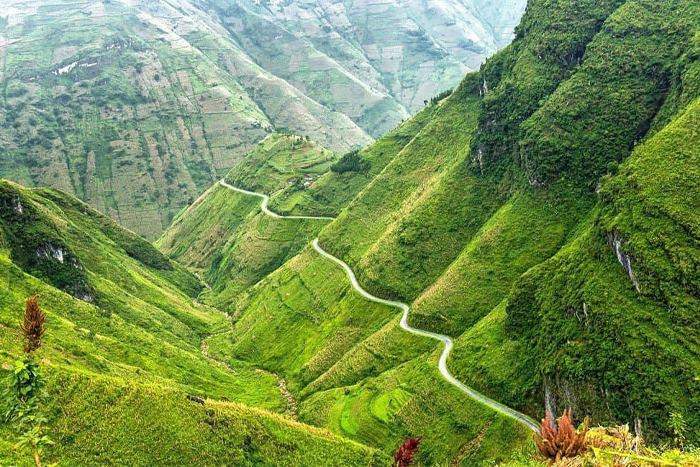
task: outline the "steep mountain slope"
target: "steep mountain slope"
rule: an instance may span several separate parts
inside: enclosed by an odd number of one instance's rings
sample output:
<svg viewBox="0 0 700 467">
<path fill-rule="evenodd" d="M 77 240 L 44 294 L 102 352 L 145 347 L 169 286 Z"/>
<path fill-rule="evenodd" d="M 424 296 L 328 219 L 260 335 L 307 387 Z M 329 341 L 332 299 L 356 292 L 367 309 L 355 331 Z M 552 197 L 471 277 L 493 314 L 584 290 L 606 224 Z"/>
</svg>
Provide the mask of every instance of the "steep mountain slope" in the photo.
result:
<svg viewBox="0 0 700 467">
<path fill-rule="evenodd" d="M 267 411 L 244 406 L 240 402 L 281 413 L 287 406 L 274 376 L 238 361 L 226 365 L 212 359 L 202 347 L 203 338 L 230 327 L 224 313 L 200 304 L 195 298 L 202 287 L 195 277 L 157 251 L 152 245 L 70 196 L 49 189 L 31 190 L 0 180 L 0 354 L 4 361 L 18 357 L 23 345 L 16 326 L 27 297 L 37 293 L 48 316 L 44 345 L 37 355 L 48 378 L 48 430 L 56 445 L 48 448 L 45 459 L 63 465 L 130 465 L 197 464 L 290 465 L 381 465 L 383 456 L 371 449 Z M 0 462 L 5 465 L 26 465 L 23 451 L 13 454 L 10 448 L 16 437 L 8 423 L 0 423 Z"/>
<path fill-rule="evenodd" d="M 597 414 L 599 420 L 635 420 L 644 427 L 667 429 L 665 423 L 674 412 L 687 417 L 693 437 L 698 435 L 698 421 L 693 415 L 697 406 L 698 345 L 697 324 L 700 297 L 697 292 L 698 274 L 698 200 L 690 193 L 698 193 L 698 172 L 697 127 L 700 116 L 700 101 L 695 100 L 670 124 L 637 148 L 631 157 L 602 184 L 600 205 L 567 246 L 557 255 L 519 280 L 508 308 L 507 332 L 519 336 L 532 353 L 547 361 L 534 364 L 553 401 L 559 405 L 570 404 L 573 396 L 581 409 Z M 553 337 L 547 341 L 525 330 L 534 327 Z M 608 391 L 605 409 L 597 399 L 602 391 Z"/>
<path fill-rule="evenodd" d="M 262 139 L 276 129 L 307 136 L 330 149 L 341 153 L 366 145 L 395 126 L 439 90 L 454 85 L 466 69 L 456 52 L 470 47 L 479 61 L 501 45 L 492 31 L 508 31 L 512 21 L 494 12 L 485 19 L 477 18 L 470 8 L 447 2 L 436 24 L 428 27 L 426 17 L 411 19 L 403 15 L 375 30 L 376 41 L 395 44 L 379 54 L 379 62 L 368 58 L 351 30 L 339 50 L 324 51 L 323 41 L 335 42 L 339 28 L 324 30 L 325 18 L 316 16 L 314 32 L 296 27 L 259 6 L 242 2 L 234 6 L 212 2 L 180 0 L 91 2 L 60 0 L 11 0 L 0 16 L 0 123 L 0 139 L 3 143 L 0 176 L 28 185 L 51 186 L 73 194 L 149 239 L 157 238 L 179 210 L 229 170 Z M 479 46 L 456 45 L 447 49 L 420 31 L 446 29 L 450 39 L 471 35 L 479 36 Z M 503 9 L 507 18 L 519 17 L 523 0 L 504 0 Z M 427 62 L 430 55 L 431 69 L 416 66 L 411 60 Z M 359 20 L 356 13 L 366 8 L 358 4 L 348 16 Z M 442 27 L 457 20 L 467 14 L 468 22 Z M 411 14 L 419 14 L 426 6 L 413 5 Z M 402 82 L 388 87 L 381 83 L 387 80 Z M 398 66 L 403 69 L 398 79 L 392 70 Z M 391 10 L 398 15 L 403 10 L 391 4 Z"/>
<path fill-rule="evenodd" d="M 258 211 L 259 199 L 233 191 L 216 184 L 176 218 L 172 225 L 155 244 L 160 250 L 188 266 L 200 270 L 212 289 L 207 295 L 210 302 L 219 306 L 229 307 L 242 291 L 262 279 L 300 251 L 302 247 L 311 241 L 328 221 L 308 219 L 291 222 L 266 216 Z M 268 194 L 270 208 L 285 215 L 333 216 L 376 175 L 381 172 L 390 159 L 413 139 L 437 110 L 437 106 L 429 106 L 415 117 L 361 152 L 363 164 L 359 170 L 331 171 L 319 176 L 337 158 L 313 142 L 292 135 L 272 135 L 261 143 L 226 176 L 227 182 L 241 188 Z"/>
<path fill-rule="evenodd" d="M 237 376 L 202 356 L 200 346 L 202 339 L 212 333 L 227 328 L 228 322 L 221 312 L 198 304 L 194 299 L 202 288 L 197 279 L 182 267 L 170 261 L 147 242 L 70 196 L 51 190 L 28 190 L 2 180 L 0 187 L 1 276 L 2 352 L 6 357 L 22 350 L 16 324 L 27 297 L 39 292 L 42 304 L 49 314 L 50 327 L 43 353 L 55 365 L 77 371 L 86 371 L 146 381 L 158 381 L 196 393 L 242 401 L 275 409 L 283 406 L 274 379 L 241 366 Z"/>
<path fill-rule="evenodd" d="M 407 2 L 384 1 L 335 3 L 323 0 L 295 2 L 266 2 L 244 1 L 235 5 L 215 0 L 197 2 L 213 8 L 224 25 L 254 59 L 270 72 L 292 83 L 317 101 L 343 112 L 376 137 L 385 133 L 396 122 L 395 117 L 415 112 L 422 107 L 425 100 L 456 84 L 466 72 L 477 68 L 483 60 L 510 42 L 512 31 L 524 10 L 525 1 L 517 0 L 484 3 L 471 1 Z"/>
<path fill-rule="evenodd" d="M 468 77 L 450 97 L 434 107 L 404 145 L 373 146 L 360 154 L 371 168 L 374 154 L 382 154 L 381 170 L 368 179 L 354 172 L 348 176 L 362 186 L 339 204 L 343 211 L 319 234 L 322 246 L 351 265 L 364 287 L 376 295 L 413 303 L 410 324 L 460 337 L 449 365 L 461 379 L 497 399 L 539 417 L 545 405 L 555 409 L 573 405 L 577 414 L 591 413 L 595 422 L 631 423 L 651 438 L 669 436 L 666 420 L 673 411 L 688 420 L 688 436 L 698 437 L 696 381 L 700 359 L 693 324 L 697 314 L 695 200 L 695 102 L 699 97 L 697 64 L 700 9 L 696 2 L 632 0 L 546 2 L 531 1 L 513 43 Z M 449 457 L 474 466 L 459 454 L 461 449 L 491 449 L 500 432 L 502 447 L 514 447 L 522 440 L 512 425 L 490 425 L 483 415 L 449 425 L 442 415 L 472 409 L 473 404 L 438 383 L 433 345 L 403 334 L 393 313 L 350 293 L 343 274 L 309 248 L 233 301 L 234 330 L 211 341 L 218 358 L 248 359 L 283 374 L 299 398 L 302 419 L 376 446 L 388 446 L 406 434 L 425 433 L 424 463 L 442 462 Z M 327 199 L 322 177 L 303 199 Z"/>
<path fill-rule="evenodd" d="M 302 419 L 388 451 L 404 437 L 419 432 L 425 435 L 423 454 L 426 463 L 443 462 L 448 455 L 474 459 L 504 458 L 526 438 L 527 429 L 493 413 L 454 389 L 434 370 L 438 354 L 433 354 L 434 344 L 399 330 L 395 310 L 369 303 L 349 290 L 343 271 L 308 248 L 298 256 L 240 297 L 233 295 L 238 290 L 225 290 L 217 295 L 220 304 L 233 303 L 234 330 L 230 335 L 224 334 L 210 340 L 210 351 L 219 358 L 245 359 L 285 374 L 291 390 L 301 396 L 300 415 Z M 439 167 L 444 159 L 431 160 L 430 154 L 450 153 L 466 143 L 470 135 L 463 130 L 476 123 L 474 119 L 463 121 L 463 115 L 473 115 L 478 100 L 461 94 L 440 104 L 433 105 L 361 154 L 365 167 L 362 171 L 332 172 L 318 180 L 313 189 L 305 190 L 301 203 L 330 199 L 339 193 L 339 201 L 348 200 L 370 180 L 367 174 L 379 175 L 362 193 L 372 189 L 377 180 L 392 179 L 393 167 L 400 160 L 407 164 L 420 164 L 428 160 Z M 300 221 L 268 219 L 289 230 Z M 225 225 L 231 211 L 219 209 L 219 225 Z M 237 274 L 220 274 L 219 278 L 236 283 Z M 455 425 L 451 412 L 464 414 Z M 225 260 L 235 262 L 239 256 L 224 254 Z M 196 224 L 193 214 L 183 224 Z M 246 178 L 236 176 L 237 167 L 227 179 Z M 249 255 L 257 255 L 259 249 L 248 249 Z M 228 203 L 233 212 L 238 212 L 235 203 Z M 355 201 L 340 216 L 352 211 Z M 426 401 L 441 400 L 438 406 Z M 373 221 L 372 216 L 366 216 L 365 222 Z"/>
<path fill-rule="evenodd" d="M 338 215 L 335 221 L 276 218 L 259 214 L 260 199 L 217 185 L 186 210 L 157 245 L 201 271 L 214 288 L 200 297 L 229 311 L 232 327 L 217 311 L 189 301 L 200 289 L 193 277 L 142 241 L 76 201 L 51 191 L 27 191 L 6 183 L 2 203 L 5 276 L 13 310 L 37 287 L 49 292 L 49 311 L 76 309 L 102 326 L 101 309 L 129 317 L 129 333 L 109 321 L 98 333 L 134 344 L 138 357 L 115 346 L 99 347 L 100 336 L 74 342 L 67 329 L 46 350 L 64 368 L 76 359 L 84 370 L 134 378 L 140 395 L 153 380 L 183 391 L 235 399 L 281 412 L 283 405 L 273 376 L 253 370 L 260 367 L 282 376 L 297 402 L 299 419 L 390 454 L 405 437 L 425 435 L 418 460 L 426 465 L 488 465 L 507 460 L 531 436 L 527 428 L 468 397 L 441 378 L 436 366 L 442 350 L 436 343 L 402 331 L 396 309 L 367 300 L 352 289 L 343 270 L 307 244 L 317 234 L 323 247 L 352 266 L 363 286 L 375 295 L 411 303 L 410 324 L 453 336 L 456 347 L 447 365 L 462 381 L 500 401 L 539 418 L 544 410 L 573 406 L 577 415 L 592 414 L 594 423 L 628 423 L 650 440 L 669 439 L 669 417 L 684 420 L 687 442 L 700 440 L 698 285 L 698 124 L 700 120 L 700 6 L 695 0 L 532 0 L 512 44 L 463 81 L 449 97 L 433 104 L 365 150 L 343 156 L 326 176 L 316 177 L 331 162 L 324 150 L 303 138 L 277 135 L 265 141 L 226 177 L 228 181 L 272 195 L 271 206 L 283 213 Z M 345 456 L 367 463 L 374 452 L 324 435 Z M 147 304 L 148 314 L 131 302 L 141 282 L 158 284 L 137 297 Z M 4 308 L 7 349 L 20 347 L 9 331 L 11 313 Z M 288 432 L 266 416 L 267 429 L 284 437 Z M 193 409 L 175 404 L 165 415 Z M 200 356 L 197 345 L 207 336 L 205 352 Z M 218 433 L 205 432 L 219 449 Z M 184 378 L 192 364 L 198 379 Z M 186 363 L 161 367 L 163 360 Z M 150 314 L 159 320 L 150 329 Z M 314 443 L 304 435 L 302 446 Z M 275 450 L 266 444 L 263 456 Z"/>
</svg>

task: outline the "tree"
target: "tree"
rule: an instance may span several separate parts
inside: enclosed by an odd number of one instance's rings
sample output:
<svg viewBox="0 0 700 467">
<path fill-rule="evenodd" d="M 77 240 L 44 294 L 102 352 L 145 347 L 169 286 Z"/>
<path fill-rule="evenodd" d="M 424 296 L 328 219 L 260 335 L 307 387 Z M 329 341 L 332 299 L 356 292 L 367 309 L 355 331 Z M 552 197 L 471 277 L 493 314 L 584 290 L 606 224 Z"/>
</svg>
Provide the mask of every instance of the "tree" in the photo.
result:
<svg viewBox="0 0 700 467">
<path fill-rule="evenodd" d="M 360 156 L 358 150 L 353 150 L 342 157 L 337 163 L 333 164 L 330 168 L 331 171 L 336 173 L 353 172 L 363 172 L 369 169 L 369 163 Z"/>
<path fill-rule="evenodd" d="M 394 455 L 392 467 L 410 467 L 419 449 L 421 440 L 422 440 L 423 436 L 416 438 L 408 438 L 399 448 Z"/>
<path fill-rule="evenodd" d="M 680 412 L 672 412 L 670 415 L 668 424 L 674 435 L 674 440 L 677 445 L 682 449 L 684 448 L 685 436 L 687 429 L 687 425 L 683 416 Z"/>
<path fill-rule="evenodd" d="M 4 367 L 7 373 L 5 379 L 5 386 L 2 393 L 3 417 L 7 423 L 11 423 L 18 436 L 17 442 L 13 445 L 12 450 L 17 451 L 24 448 L 29 448 L 33 455 L 36 466 L 41 467 L 41 453 L 44 446 L 53 443 L 45 433 L 47 421 L 41 409 L 46 396 L 45 381 L 41 374 L 40 367 L 35 357 L 35 353 L 42 346 L 42 340 L 45 330 L 44 325 L 46 316 L 38 303 L 39 295 L 28 298 L 22 321 L 20 323 L 20 332 L 24 339 L 24 358 Z"/>
</svg>

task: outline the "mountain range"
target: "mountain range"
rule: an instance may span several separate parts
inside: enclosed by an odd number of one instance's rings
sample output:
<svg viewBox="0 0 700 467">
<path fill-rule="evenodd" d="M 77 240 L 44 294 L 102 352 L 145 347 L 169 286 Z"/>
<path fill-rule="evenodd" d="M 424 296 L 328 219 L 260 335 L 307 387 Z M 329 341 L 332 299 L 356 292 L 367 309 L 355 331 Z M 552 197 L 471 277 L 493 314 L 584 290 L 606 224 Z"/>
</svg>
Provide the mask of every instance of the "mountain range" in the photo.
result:
<svg viewBox="0 0 700 467">
<path fill-rule="evenodd" d="M 0 176 L 31 186 L 51 186 L 70 193 L 152 241 L 159 236 L 180 210 L 231 169 L 269 133 L 279 131 L 306 136 L 340 154 L 367 145 L 415 112 L 427 99 L 457 84 L 463 75 L 507 43 L 524 6 L 524 0 L 508 0 L 483 9 L 480 2 L 438 1 L 429 9 L 421 2 L 407 5 L 393 1 L 341 5 L 324 2 L 229 2 L 174 0 L 124 1 L 12 0 L 0 18 L 2 88 L 0 140 L 3 144 Z"/>
<path fill-rule="evenodd" d="M 61 464 L 122 463 L 133 465 L 386 465 L 403 440 L 421 437 L 417 464 L 518 467 L 540 465 L 531 445 L 532 427 L 521 422 L 572 407 L 577 424 L 588 415 L 593 425 L 630 427 L 602 429 L 605 433 L 634 432 L 637 453 L 597 447 L 590 452 L 592 466 L 618 459 L 624 465 L 664 464 L 639 454 L 640 439 L 675 456 L 675 465 L 683 465 L 680 452 L 700 440 L 698 313 L 700 309 L 700 140 L 700 4 L 693 0 L 530 0 L 510 43 L 449 91 L 422 104 L 417 113 L 359 150 L 341 150 L 307 132 L 275 131 L 264 137 L 177 215 L 153 245 L 69 194 L 46 188 L 31 189 L 5 180 L 0 186 L 0 351 L 5 358 L 17 358 L 22 348 L 15 326 L 25 298 L 39 292 L 49 323 L 41 354 L 49 379 L 49 429 L 56 443 L 45 455 Z M 232 35 L 240 33 L 238 19 L 250 14 L 263 24 L 283 25 L 287 34 L 305 26 L 309 45 L 324 3 L 262 2 L 237 7 L 247 11 L 234 14 L 213 4 L 206 14 Z M 448 336 L 454 344 L 445 362 L 443 342 L 406 332 L 396 301 L 408 305 L 407 326 Z M 442 364 L 461 384 L 511 409 L 498 411 L 443 377 Z M 365 293 L 361 294 L 344 269 L 315 248 L 348 265 Z M 334 17 L 353 17 L 353 5 L 345 2 Z M 2 424 L 0 439 L 10 439 L 11 427 Z M 10 442 L 0 442 L 0 456 L 7 455 Z M 368 3 L 365 8 L 392 8 Z"/>
</svg>

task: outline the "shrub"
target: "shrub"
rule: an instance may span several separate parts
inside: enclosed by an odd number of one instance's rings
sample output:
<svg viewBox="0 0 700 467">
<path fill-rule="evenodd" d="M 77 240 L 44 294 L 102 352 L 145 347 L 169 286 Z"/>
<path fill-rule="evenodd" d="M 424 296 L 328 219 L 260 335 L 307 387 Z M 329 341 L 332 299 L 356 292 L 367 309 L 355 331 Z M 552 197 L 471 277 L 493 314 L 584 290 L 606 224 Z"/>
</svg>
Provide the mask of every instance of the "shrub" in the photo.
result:
<svg viewBox="0 0 700 467">
<path fill-rule="evenodd" d="M 39 306 L 38 301 L 39 296 L 35 296 L 28 299 L 20 328 L 21 333 L 25 340 L 24 349 L 25 359 L 15 361 L 14 364 L 3 365 L 6 371 L 5 387 L 2 393 L 3 417 L 5 421 L 12 424 L 14 430 L 17 434 L 17 441 L 12 447 L 13 452 L 27 447 L 31 450 L 36 466 L 41 467 L 41 451 L 44 446 L 53 443 L 45 433 L 45 426 L 47 421 L 42 411 L 42 405 L 46 396 L 45 381 L 41 374 L 40 367 L 33 355 L 42 346 L 42 337 L 44 333 L 44 323 L 46 316 Z"/>
<path fill-rule="evenodd" d="M 415 438 L 410 438 L 404 441 L 404 442 L 399 448 L 394 455 L 392 467 L 409 467 L 412 463 L 419 449 L 422 436 Z"/>
<path fill-rule="evenodd" d="M 575 457 L 585 451 L 588 445 L 586 438 L 586 433 L 588 432 L 589 418 L 586 416 L 582 430 L 578 433 L 573 425 L 571 408 L 568 408 L 554 424 L 551 413 L 547 412 L 540 429 L 535 435 L 535 442 L 539 452 L 543 460 L 549 460 L 550 465 L 566 457 Z"/>
</svg>

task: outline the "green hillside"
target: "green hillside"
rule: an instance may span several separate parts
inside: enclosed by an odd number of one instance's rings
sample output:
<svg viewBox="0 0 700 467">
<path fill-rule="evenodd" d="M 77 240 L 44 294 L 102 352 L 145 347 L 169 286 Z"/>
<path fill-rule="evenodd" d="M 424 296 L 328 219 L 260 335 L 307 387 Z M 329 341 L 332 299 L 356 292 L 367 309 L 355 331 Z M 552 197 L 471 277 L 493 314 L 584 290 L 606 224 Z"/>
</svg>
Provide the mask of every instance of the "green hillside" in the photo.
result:
<svg viewBox="0 0 700 467">
<path fill-rule="evenodd" d="M 230 190 L 218 184 L 211 188 L 178 216 L 171 226 L 155 244 L 159 249 L 185 265 L 199 270 L 213 290 L 207 292 L 208 302 L 232 311 L 232 305 L 243 291 L 265 277 L 295 255 L 317 235 L 328 220 L 303 219 L 291 221 L 271 218 L 260 213 L 258 207 L 261 199 Z M 437 110 L 437 106 L 429 106 L 415 117 L 362 151 L 363 169 L 339 172 L 327 171 L 338 158 L 313 142 L 297 136 L 276 134 L 263 141 L 226 176 L 226 181 L 240 188 L 261 192 L 270 196 L 270 209 L 285 215 L 334 216 L 377 174 L 382 171 L 393 155 L 402 150 L 421 130 Z"/>
<path fill-rule="evenodd" d="M 160 382 L 197 394 L 245 402 L 275 410 L 284 407 L 274 378 L 258 373 L 242 364 L 235 374 L 202 355 L 200 345 L 205 336 L 227 328 L 228 322 L 221 312 L 197 304 L 195 299 L 201 288 L 198 280 L 183 268 L 165 257 L 147 242 L 70 196 L 47 189 L 31 190 L 3 181 L 0 185 L 2 247 L 0 251 L 2 304 L 2 356 L 13 357 L 21 350 L 20 337 L 16 331 L 16 325 L 27 297 L 40 293 L 42 306 L 49 314 L 49 331 L 42 353 L 56 366 L 76 371 L 124 377 L 138 381 Z"/>
<path fill-rule="evenodd" d="M 670 246 L 659 245 L 659 236 L 677 239 L 684 248 L 693 248 L 692 230 L 683 238 L 644 204 L 676 215 L 675 219 L 692 219 L 693 198 L 681 209 L 672 194 L 653 188 L 639 193 L 641 181 L 621 181 L 612 186 L 628 186 L 637 198 L 627 202 L 609 194 L 606 180 L 598 196 L 594 194 L 599 178 L 628 156 L 634 145 L 655 135 L 682 106 L 696 98 L 695 45 L 700 10 L 692 3 L 627 1 L 624 5 L 609 4 L 606 22 L 576 34 L 591 33 L 579 66 L 558 76 L 563 80 L 549 98 L 531 97 L 540 107 L 511 132 L 514 121 L 513 82 L 524 81 L 519 62 L 543 45 L 526 30 L 535 15 L 540 29 L 546 21 L 533 1 L 513 45 L 490 60 L 478 76 L 468 77 L 461 89 L 468 96 L 483 96 L 485 81 L 490 89 L 479 103 L 477 131 L 470 145 L 469 170 L 459 177 L 459 189 L 440 194 L 440 184 L 424 181 L 433 163 L 449 174 L 436 154 L 452 155 L 456 151 L 419 150 L 427 164 L 418 166 L 419 157 L 396 158 L 321 236 L 322 245 L 349 261 L 369 289 L 380 295 L 415 301 L 411 324 L 456 335 L 466 333 L 452 361 L 457 374 L 477 387 L 538 416 L 546 392 L 556 406 L 574 405 L 578 413 L 590 413 L 601 423 L 639 420 L 652 436 L 665 434 L 670 411 L 694 414 L 693 378 L 698 367 L 693 338 L 680 318 L 664 318 L 659 309 L 676 310 L 688 320 L 694 303 L 691 281 L 694 261 L 660 260 Z M 621 305 L 622 295 L 603 292 L 615 284 L 635 295 L 634 286 L 618 263 L 615 249 L 619 248 L 622 262 L 646 264 L 657 288 L 649 290 L 640 285 L 638 295 L 660 302 L 652 313 L 654 325 L 646 326 L 643 311 L 648 305 Z M 620 202 L 636 208 L 630 217 L 653 231 L 636 250 L 626 244 L 638 235 L 630 226 L 624 234 L 618 229 Z M 670 158 L 678 168 L 657 162 L 648 180 L 676 170 L 692 181 L 692 157 L 684 161 L 655 145 L 659 158 Z M 594 307 L 606 316 L 601 328 L 585 329 L 585 312 L 591 318 Z M 598 246 L 585 248 L 598 265 L 594 275 L 580 249 L 591 241 Z M 598 220 L 599 203 L 616 206 L 606 221 Z M 599 15 L 600 8 L 574 10 L 570 5 L 567 10 Z M 616 321 L 614 309 L 638 311 L 619 315 L 625 324 Z M 479 329 L 469 329 L 484 317 Z M 586 299 L 584 283 L 591 284 Z M 562 19 L 547 12 L 554 22 Z M 489 314 L 504 299 L 509 300 Z"/>
<path fill-rule="evenodd" d="M 291 135 L 272 135 L 263 141 L 248 155 L 241 162 L 234 170 L 227 175 L 226 180 L 235 186 L 254 191 L 272 194 L 285 189 L 287 185 L 292 185 L 298 190 L 307 181 L 311 182 L 328 171 L 330 167 L 338 159 L 333 153 L 321 147 L 307 138 Z"/>
<path fill-rule="evenodd" d="M 259 281 L 295 255 L 315 237 L 328 220 L 302 219 L 291 221 L 271 218 L 259 212 L 260 199 L 239 193 L 217 184 L 200 197 L 194 204 L 182 212 L 172 225 L 156 243 L 161 250 L 187 266 L 200 270 L 203 278 L 212 287 L 207 293 L 209 303 L 228 308 L 238 294 Z M 286 203 L 301 197 L 336 160 L 337 156 L 308 139 L 291 135 L 275 134 L 264 140 L 225 177 L 226 181 L 238 187 L 268 194 L 274 210 L 276 199 L 284 197 Z"/>
<path fill-rule="evenodd" d="M 185 394 L 166 387 L 151 384 L 143 385 L 122 380 L 69 375 L 58 373 L 51 376 L 47 411 L 54 422 L 50 425 L 51 435 L 57 444 L 48 451 L 45 461 L 55 462 L 59 466 L 86 465 L 125 465 L 142 466 L 165 465 L 197 465 L 206 466 L 231 465 L 254 466 L 334 466 L 339 465 L 374 466 L 386 465 L 386 460 L 380 453 L 330 434 L 326 431 L 295 422 L 286 417 L 236 403 L 220 402 L 208 399 L 202 404 L 188 400 Z M 9 444 L 0 440 L 0 460 L 21 466 L 30 465 L 20 455 L 8 457 Z M 8 434 L 0 428 L 3 438 Z"/>
<path fill-rule="evenodd" d="M 131 229 L 153 241 L 170 225 L 175 215 L 229 170 L 260 141 L 277 130 L 303 135 L 338 153 L 365 146 L 423 107 L 426 99 L 457 84 L 461 77 L 510 41 L 512 30 L 525 7 L 525 0 L 500 0 L 486 9 L 473 1 L 442 0 L 434 7 L 386 3 L 384 14 L 365 16 L 359 4 L 328 15 L 323 10 L 346 6 L 322 1 L 304 6 L 300 17 L 294 4 L 179 0 L 77 2 L 70 0 L 8 0 L 0 16 L 0 140 L 3 144 L 0 177 L 31 186 L 50 186 L 72 194 Z"/>
<path fill-rule="evenodd" d="M 241 362 L 222 363 L 213 359 L 204 346 L 205 339 L 230 328 L 224 313 L 199 303 L 196 298 L 202 288 L 197 278 L 165 257 L 149 243 L 71 196 L 48 189 L 29 190 L 10 182 L 0 181 L 0 355 L 3 362 L 18 358 L 23 347 L 17 326 L 26 298 L 39 293 L 41 306 L 47 312 L 47 331 L 38 357 L 48 377 L 48 430 L 56 445 L 47 449 L 45 458 L 61 465 L 144 465 L 185 464 L 218 465 L 222 462 L 244 465 L 334 465 L 339 461 L 347 465 L 376 465 L 381 456 L 369 448 L 337 438 L 322 430 L 305 426 L 273 412 L 283 412 L 288 404 L 278 387 L 278 377 Z M 15 436 L 4 422 L 0 426 L 0 464 L 24 465 L 31 457 L 9 452 Z M 197 403 L 192 397 L 207 398 L 204 406 Z"/>
<path fill-rule="evenodd" d="M 449 364 L 458 377 L 477 389 L 538 419 L 547 405 L 554 410 L 573 405 L 576 415 L 591 414 L 595 423 L 636 425 L 651 439 L 668 439 L 670 413 L 679 413 L 688 423 L 687 437 L 699 437 L 695 381 L 700 367 L 694 325 L 697 308 L 695 211 L 696 171 L 694 119 L 699 92 L 697 67 L 700 8 L 694 2 L 604 1 L 573 0 L 556 3 L 532 0 L 514 42 L 466 79 L 447 100 L 432 106 L 360 154 L 359 170 L 322 176 L 295 206 L 319 201 L 340 210 L 338 218 L 319 233 L 322 246 L 351 265 L 364 287 L 378 296 L 411 302 L 410 324 L 458 338 Z M 454 459 L 471 466 L 480 455 L 460 457 L 460 451 L 468 448 L 513 450 L 525 437 L 512 423 L 493 425 L 482 415 L 444 426 L 443 411 L 453 420 L 476 404 L 446 385 L 438 398 L 432 391 L 440 385 L 432 344 L 399 331 L 395 312 L 370 303 L 351 293 L 343 273 L 308 248 L 258 284 L 232 299 L 234 331 L 211 339 L 211 350 L 218 358 L 250 361 L 284 375 L 300 401 L 301 419 L 385 450 L 410 433 L 426 435 L 420 459 L 427 464 Z"/>
<path fill-rule="evenodd" d="M 43 351 L 51 369 L 53 428 L 62 441 L 54 455 L 78 463 L 94 457 L 100 429 L 112 440 L 106 459 L 138 458 L 158 465 L 193 459 L 198 446 L 212 445 L 200 462 L 224 461 L 246 465 L 383 465 L 405 438 L 422 436 L 418 465 L 534 465 L 529 428 L 468 396 L 444 379 L 437 367 L 444 344 L 402 330 L 398 309 L 366 299 L 353 288 L 345 272 L 310 246 L 315 237 L 329 253 L 348 263 L 365 289 L 377 296 L 410 304 L 409 325 L 451 336 L 455 344 L 446 366 L 464 384 L 535 419 L 571 406 L 578 421 L 590 414 L 593 425 L 627 426 L 652 446 L 649 456 L 674 445 L 691 449 L 700 441 L 700 335 L 700 245 L 700 4 L 694 0 L 531 0 L 512 44 L 465 77 L 457 88 L 364 149 L 337 156 L 308 138 L 276 132 L 250 151 L 224 178 L 231 185 L 269 195 L 274 217 L 260 210 L 261 198 L 216 183 L 180 214 L 154 247 L 73 198 L 50 190 L 28 190 L 7 182 L 0 183 L 0 286 L 3 294 L 0 351 L 9 358 L 21 348 L 13 325 L 24 298 L 39 291 L 52 323 Z M 260 25 L 289 6 L 263 3 L 246 9 L 260 9 Z M 156 428 L 148 432 L 128 401 L 143 403 Z M 145 446 L 149 439 L 157 446 L 176 446 L 173 456 Z M 114 405 L 114 424 L 107 428 L 101 418 Z M 263 411 L 292 413 L 301 423 Z M 210 397 L 202 405 L 183 395 Z M 229 31 L 242 27 L 226 15 Z M 179 431 L 191 445 L 174 441 Z M 336 219 L 296 218 L 292 216 L 328 216 Z M 86 402 L 67 394 L 87 393 Z M 56 414 L 67 409 L 65 425 Z"/>
</svg>

